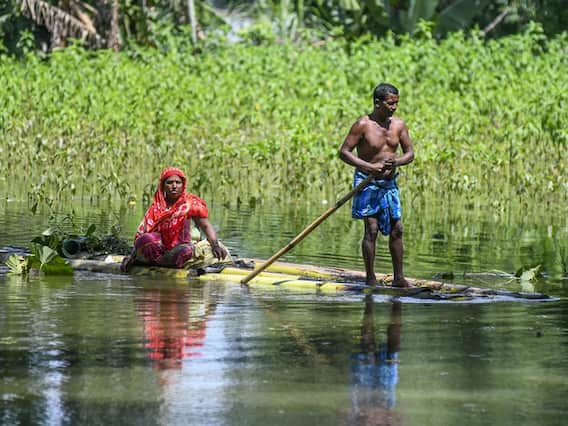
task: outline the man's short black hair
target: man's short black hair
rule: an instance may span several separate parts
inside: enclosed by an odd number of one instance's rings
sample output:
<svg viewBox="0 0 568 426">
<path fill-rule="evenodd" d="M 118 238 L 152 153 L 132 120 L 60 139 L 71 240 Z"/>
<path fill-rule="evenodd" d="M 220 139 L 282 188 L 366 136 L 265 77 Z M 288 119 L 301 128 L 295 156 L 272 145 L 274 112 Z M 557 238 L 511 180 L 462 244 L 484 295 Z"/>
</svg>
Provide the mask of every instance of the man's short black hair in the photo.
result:
<svg viewBox="0 0 568 426">
<path fill-rule="evenodd" d="M 373 99 L 375 103 L 378 99 L 379 101 L 383 101 L 387 98 L 388 94 L 399 95 L 399 93 L 398 89 L 394 86 L 388 83 L 381 83 L 375 87 L 373 94 Z"/>
</svg>

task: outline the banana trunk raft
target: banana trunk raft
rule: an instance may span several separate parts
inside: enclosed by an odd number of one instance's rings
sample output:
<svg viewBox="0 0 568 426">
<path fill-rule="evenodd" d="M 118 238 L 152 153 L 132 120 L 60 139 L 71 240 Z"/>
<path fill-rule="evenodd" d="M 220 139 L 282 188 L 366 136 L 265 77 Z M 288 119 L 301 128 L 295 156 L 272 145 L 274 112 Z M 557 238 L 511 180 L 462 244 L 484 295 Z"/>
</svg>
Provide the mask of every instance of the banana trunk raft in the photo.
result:
<svg viewBox="0 0 568 426">
<path fill-rule="evenodd" d="M 431 280 L 407 278 L 412 287 L 408 288 L 391 287 L 392 275 L 386 274 L 376 274 L 381 285 L 372 287 L 365 285 L 365 274 L 359 271 L 330 267 L 322 267 L 284 262 L 275 262 L 248 283 L 249 287 L 276 288 L 304 291 L 314 291 L 318 293 L 350 293 L 381 294 L 435 300 L 465 301 L 475 299 L 484 299 L 488 301 L 549 301 L 558 299 L 541 293 L 519 292 L 476 287 Z M 217 265 L 201 268 L 179 269 L 136 265 L 129 271 L 129 275 L 166 276 L 175 278 L 238 283 L 255 269 L 261 267 L 265 261 L 257 259 L 239 259 L 230 264 Z M 122 256 L 108 256 L 103 259 L 67 259 L 75 270 L 105 273 L 119 274 Z"/>
</svg>

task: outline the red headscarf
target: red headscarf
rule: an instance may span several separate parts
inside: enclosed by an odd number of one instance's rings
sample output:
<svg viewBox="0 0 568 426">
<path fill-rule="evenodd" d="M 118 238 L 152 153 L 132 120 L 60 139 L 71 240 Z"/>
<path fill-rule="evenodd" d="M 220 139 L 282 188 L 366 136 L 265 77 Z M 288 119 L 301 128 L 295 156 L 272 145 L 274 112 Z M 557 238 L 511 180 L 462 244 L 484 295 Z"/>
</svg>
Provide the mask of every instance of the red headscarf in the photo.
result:
<svg viewBox="0 0 568 426">
<path fill-rule="evenodd" d="M 183 172 L 177 168 L 171 167 L 163 170 L 160 176 L 158 187 L 154 195 L 153 203 L 147 211 L 142 222 L 139 227 L 135 236 L 135 240 L 144 233 L 157 232 L 161 234 L 164 247 L 168 250 L 178 245 L 190 241 L 181 241 L 180 237 L 186 221 L 193 217 L 208 218 L 208 210 L 205 201 L 195 195 L 186 192 L 186 178 Z M 165 180 L 174 175 L 179 176 L 182 181 L 182 193 L 172 206 L 168 207 L 164 195 L 164 184 Z"/>
</svg>

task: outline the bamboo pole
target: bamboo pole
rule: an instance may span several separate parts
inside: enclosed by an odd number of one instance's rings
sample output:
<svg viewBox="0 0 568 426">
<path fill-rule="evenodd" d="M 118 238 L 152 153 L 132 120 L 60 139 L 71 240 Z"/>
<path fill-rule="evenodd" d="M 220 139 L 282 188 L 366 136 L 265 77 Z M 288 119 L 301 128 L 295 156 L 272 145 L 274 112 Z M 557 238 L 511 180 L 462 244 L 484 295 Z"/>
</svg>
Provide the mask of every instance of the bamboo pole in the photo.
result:
<svg viewBox="0 0 568 426">
<path fill-rule="evenodd" d="M 370 175 L 343 197 L 335 203 L 335 204 L 309 225 L 289 243 L 268 259 L 265 263 L 241 280 L 241 284 L 247 284 L 252 279 L 273 263 L 279 258 L 293 248 L 326 219 L 350 199 L 358 192 L 362 189 L 374 178 L 373 175 Z"/>
</svg>

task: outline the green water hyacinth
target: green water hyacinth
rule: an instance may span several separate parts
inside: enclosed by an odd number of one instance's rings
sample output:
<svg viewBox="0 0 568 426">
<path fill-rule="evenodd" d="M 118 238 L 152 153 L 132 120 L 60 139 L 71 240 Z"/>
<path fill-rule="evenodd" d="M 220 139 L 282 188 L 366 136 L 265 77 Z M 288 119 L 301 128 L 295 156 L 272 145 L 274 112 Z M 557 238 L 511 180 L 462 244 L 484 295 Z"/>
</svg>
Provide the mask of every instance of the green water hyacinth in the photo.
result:
<svg viewBox="0 0 568 426">
<path fill-rule="evenodd" d="M 27 276 L 31 274 L 50 275 L 72 275 L 73 271 L 69 264 L 63 258 L 58 255 L 57 251 L 47 246 L 35 243 L 31 243 L 30 248 L 31 255 L 27 256 L 11 255 L 6 262 L 10 274 L 21 275 Z"/>
<path fill-rule="evenodd" d="M 0 182 L 1 192 L 10 197 L 28 196 L 31 205 L 78 197 L 95 201 L 109 199 L 148 203 L 155 188 L 155 178 L 164 166 L 176 165 L 188 172 L 188 189 L 211 201 L 230 203 L 287 202 L 301 200 L 332 200 L 351 185 L 352 169 L 338 160 L 337 149 L 355 118 L 372 110 L 371 91 L 378 82 L 389 81 L 401 89 L 400 115 L 405 119 L 415 144 L 416 160 L 399 178 L 410 200 L 478 205 L 502 211 L 510 201 L 550 207 L 566 205 L 568 189 L 566 148 L 568 139 L 566 33 L 548 40 L 537 25 L 523 34 L 488 41 L 476 33 L 456 33 L 439 42 L 432 37 L 370 40 L 351 43 L 332 41 L 319 45 L 221 45 L 199 53 L 173 49 L 167 54 L 145 49 L 124 53 L 105 51 L 87 52 L 76 46 L 52 54 L 46 61 L 29 55 L 23 63 L 6 57 L 0 58 L 0 164 L 4 172 Z"/>
<path fill-rule="evenodd" d="M 27 276 L 31 274 L 56 275 L 70 275 L 74 272 L 65 258 L 82 257 L 86 258 L 99 256 L 107 254 L 130 254 L 132 250 L 132 245 L 118 234 L 120 230 L 117 225 L 113 225 L 111 234 L 103 235 L 96 234 L 96 225 L 90 224 L 85 232 L 78 232 L 73 229 L 64 229 L 64 224 L 55 222 L 53 226 L 45 230 L 39 235 L 33 238 L 29 245 L 29 255 L 14 254 L 7 259 L 5 263 L 11 274 Z"/>
</svg>

